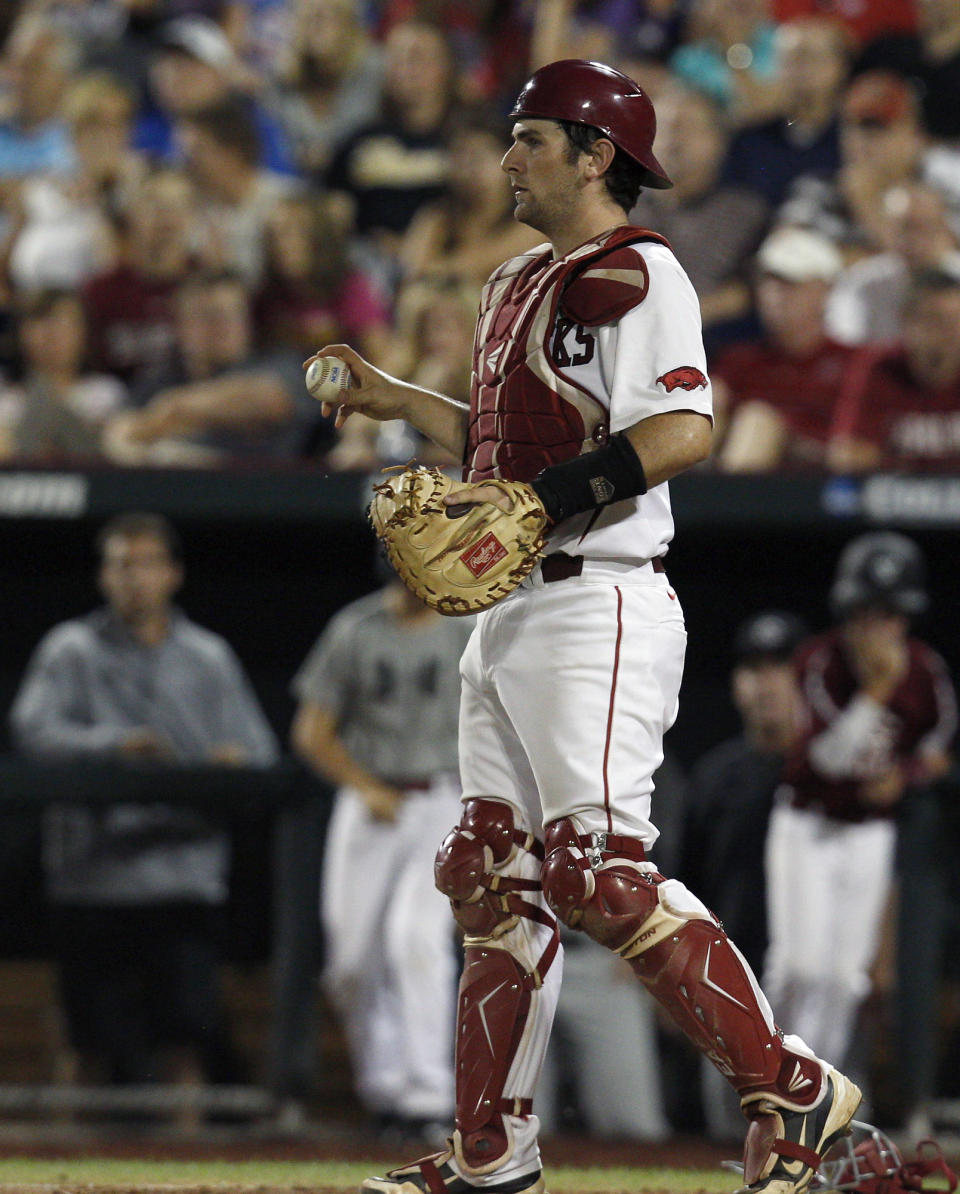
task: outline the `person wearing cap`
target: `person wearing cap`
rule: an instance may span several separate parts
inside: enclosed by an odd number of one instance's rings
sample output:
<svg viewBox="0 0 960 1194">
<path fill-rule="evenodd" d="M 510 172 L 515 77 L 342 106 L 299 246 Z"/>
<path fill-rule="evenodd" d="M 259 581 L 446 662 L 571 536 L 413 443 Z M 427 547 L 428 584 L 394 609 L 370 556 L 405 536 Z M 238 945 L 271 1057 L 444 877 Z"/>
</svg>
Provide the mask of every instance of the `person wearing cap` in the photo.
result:
<svg viewBox="0 0 960 1194">
<path fill-rule="evenodd" d="M 835 245 L 815 231 L 780 226 L 762 243 L 755 260 L 756 305 L 763 338 L 730 346 L 716 361 L 712 370 L 718 403 L 726 403 L 728 430 L 718 456 L 718 467 L 731 473 L 822 467 L 836 402 L 853 349 L 830 340 L 826 333 L 823 314 L 831 285 L 843 265 Z"/>
<path fill-rule="evenodd" d="M 826 312 L 826 326 L 832 337 L 842 343 L 880 347 L 900 340 L 903 332 L 904 305 L 913 278 L 926 269 L 960 265 L 960 229 L 953 226 L 950 210 L 941 192 L 923 182 L 913 181 L 895 185 L 884 194 L 882 203 L 883 239 L 884 251 L 858 260 L 844 269 L 829 295 Z"/>
<path fill-rule="evenodd" d="M 960 205 L 960 153 L 949 147 L 932 145 L 922 122 L 919 98 L 909 82 L 890 72 L 872 71 L 856 76 L 845 91 L 840 108 L 840 168 L 832 175 L 808 174 L 796 179 L 777 215 L 781 221 L 814 228 L 831 237 L 849 256 L 883 248 L 883 196 L 893 185 L 913 181 L 925 181 L 943 193 L 948 202 Z"/>
<path fill-rule="evenodd" d="M 189 15 L 168 22 L 161 27 L 149 71 L 152 102 L 141 112 L 135 133 L 135 147 L 161 160 L 176 161 L 179 156 L 175 127 L 177 120 L 199 111 L 230 101 L 242 102 L 256 131 L 260 167 L 283 174 L 297 174 L 294 156 L 282 125 L 251 93 L 251 81 L 248 70 L 237 55 L 223 28 L 209 17 Z"/>
<path fill-rule="evenodd" d="M 882 34 L 866 46 L 857 64 L 859 70 L 884 69 L 918 82 L 922 96 L 924 120 L 932 135 L 948 142 L 960 139 L 960 105 L 956 102 L 960 89 L 960 7 L 952 0 L 919 0 L 913 6 L 916 11 L 916 31 Z"/>
<path fill-rule="evenodd" d="M 768 821 L 786 754 L 800 730 L 800 703 L 791 656 L 808 633 L 804 624 L 794 613 L 768 608 L 743 620 L 733 639 L 730 693 L 742 726 L 740 733 L 714 746 L 696 762 L 687 781 L 675 871 L 720 918 L 750 964 L 759 974 L 767 947 L 766 903 L 756 895 L 765 888 L 764 853 Z M 737 1105 L 711 1065 L 702 1065 L 702 1107 L 711 1137 L 726 1140 L 736 1135 Z"/>
<path fill-rule="evenodd" d="M 501 161 L 515 195 L 515 217 L 545 235 L 546 242 L 498 267 L 481 294 L 470 406 L 387 376 L 346 345 L 328 345 L 308 361 L 332 354 L 345 360 L 355 383 L 325 405 L 341 424 L 356 411 L 380 420 L 403 418 L 463 461 L 463 482 L 444 499 L 452 519 L 486 504 L 511 507 L 500 480 L 512 481 L 542 505 L 548 528 L 545 555 L 525 581 L 479 617 L 461 662 L 460 767 L 464 792 L 461 820 L 440 845 L 434 874 L 466 936 L 458 1012 L 455 1129 L 444 1151 L 362 1183 L 367 1191 L 538 1194 L 544 1191 L 534 1099 L 561 983 L 560 922 L 619 954 L 692 1044 L 718 1067 L 735 1090 L 748 1122 L 743 1181 L 751 1194 L 798 1194 L 807 1187 L 824 1151 L 845 1131 L 861 1099 L 857 1086 L 778 1024 L 749 966 L 702 901 L 681 882 L 662 875 L 648 855 L 658 836 L 652 813 L 653 775 L 663 758 L 663 736 L 676 717 L 686 641 L 683 613 L 663 558 L 674 535 L 667 481 L 708 457 L 712 441 L 712 409 L 696 292 L 662 236 L 627 221 L 641 187 L 668 188 L 671 181 L 652 150 L 657 120 L 650 99 L 632 79 L 601 63 L 575 59 L 547 63 L 527 81 L 512 110 L 512 144 Z"/>
<path fill-rule="evenodd" d="M 788 753 L 783 779 L 770 820 L 766 856 L 770 945 L 763 979 L 776 1013 L 801 1026 L 805 1039 L 848 1064 L 857 1012 L 873 985 L 871 971 L 878 950 L 893 877 L 897 810 L 910 791 L 946 773 L 956 725 L 956 698 L 947 669 L 940 655 L 910 633 L 911 624 L 928 605 L 924 558 L 915 541 L 895 532 L 870 532 L 849 542 L 838 557 L 829 596 L 833 627 L 802 642 L 795 657 L 802 708 L 802 731 Z"/>
<path fill-rule="evenodd" d="M 827 466 L 836 473 L 859 473 L 877 469 L 955 473 L 960 467 L 960 266 L 949 258 L 936 267 L 921 271 L 912 279 L 904 305 L 901 343 L 874 351 L 865 350 L 854 362 L 837 403 L 826 458 Z"/>
</svg>

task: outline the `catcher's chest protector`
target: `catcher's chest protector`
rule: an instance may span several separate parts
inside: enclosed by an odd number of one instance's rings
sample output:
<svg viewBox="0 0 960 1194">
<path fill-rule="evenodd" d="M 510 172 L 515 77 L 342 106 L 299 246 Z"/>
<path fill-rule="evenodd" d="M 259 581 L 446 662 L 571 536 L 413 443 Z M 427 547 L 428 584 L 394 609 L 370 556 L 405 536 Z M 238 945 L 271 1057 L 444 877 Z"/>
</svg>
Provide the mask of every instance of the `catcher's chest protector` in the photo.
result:
<svg viewBox="0 0 960 1194">
<path fill-rule="evenodd" d="M 564 319 L 568 326 L 595 327 L 614 322 L 646 297 L 647 279 L 643 258 L 630 246 L 644 240 L 667 244 L 657 234 L 626 225 L 554 262 L 548 248 L 511 259 L 492 276 L 482 293 L 475 341 L 470 413 L 463 479 L 474 482 L 495 477 L 529 482 L 545 467 L 571 458 L 606 441 L 608 432 L 608 411 L 599 399 L 561 373 L 551 347 Z"/>
</svg>

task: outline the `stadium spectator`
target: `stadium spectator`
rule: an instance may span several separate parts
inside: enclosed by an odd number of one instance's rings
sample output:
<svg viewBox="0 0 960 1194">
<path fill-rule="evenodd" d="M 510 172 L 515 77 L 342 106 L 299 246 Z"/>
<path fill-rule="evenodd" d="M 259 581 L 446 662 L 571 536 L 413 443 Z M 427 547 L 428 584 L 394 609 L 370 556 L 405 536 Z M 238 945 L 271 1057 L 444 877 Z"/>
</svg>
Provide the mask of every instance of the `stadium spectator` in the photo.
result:
<svg viewBox="0 0 960 1194">
<path fill-rule="evenodd" d="M 351 261 L 349 240 L 328 198 L 300 193 L 280 200 L 270 212 L 265 229 L 265 263 L 262 283 L 256 295 L 254 307 L 258 341 L 263 348 L 288 347 L 304 357 L 311 354 L 317 344 L 347 341 L 361 345 L 365 356 L 377 363 L 383 356 L 390 336 L 391 312 L 387 301 L 366 271 Z"/>
<path fill-rule="evenodd" d="M 403 276 L 408 280 L 431 276 L 450 277 L 477 287 L 477 292 L 501 263 L 540 243 L 540 235 L 514 219 L 514 202 L 507 176 L 499 165 L 509 145 L 503 119 L 481 111 L 460 116 L 450 138 L 449 176 L 441 198 L 418 209 L 401 242 L 397 256 Z"/>
<path fill-rule="evenodd" d="M 144 106 L 135 136 L 137 146 L 157 158 L 176 161 L 178 153 L 176 139 L 178 122 L 198 110 L 231 104 L 238 113 L 238 118 L 253 128 L 257 165 L 279 173 L 296 173 L 296 165 L 282 126 L 253 92 L 255 83 L 221 26 L 209 18 L 192 14 L 169 22 L 161 27 L 150 71 L 152 104 Z"/>
<path fill-rule="evenodd" d="M 187 174 L 195 184 L 199 202 L 199 217 L 203 224 L 203 239 L 210 248 L 211 256 L 226 268 L 238 271 L 250 286 L 258 285 L 262 273 L 266 224 L 277 201 L 297 191 L 297 180 L 259 166 L 258 134 L 244 105 L 233 98 L 182 116 L 177 121 L 177 138 L 182 150 Z"/>
<path fill-rule="evenodd" d="M 960 469 L 960 269 L 943 267 L 920 272 L 913 280 L 904 307 L 902 345 L 874 353 L 864 350 L 851 370 L 837 405 L 827 457 L 828 466 L 838 473 L 856 473 L 876 469 L 932 470 L 954 472 Z"/>
<path fill-rule="evenodd" d="M 841 165 L 835 175 L 798 177 L 776 216 L 781 222 L 813 228 L 830 237 L 850 255 L 878 251 L 883 245 L 882 197 L 890 187 L 903 182 L 924 180 L 938 189 L 960 210 L 960 152 L 931 145 L 921 124 L 917 96 L 906 81 L 888 72 L 871 72 L 854 77 L 842 100 L 840 126 Z"/>
<path fill-rule="evenodd" d="M 377 117 L 380 108 L 383 77 L 383 58 L 381 48 L 370 36 L 361 14 L 359 0 L 293 0 L 291 40 L 281 75 L 270 96 L 270 103 L 285 131 L 296 165 L 305 173 L 325 170 L 334 147 Z"/>
<path fill-rule="evenodd" d="M 841 343 L 879 345 L 900 340 L 902 333 L 902 311 L 912 276 L 921 271 L 945 265 L 960 265 L 960 241 L 950 222 L 947 205 L 939 192 L 924 183 L 910 182 L 894 186 L 883 196 L 882 209 L 884 252 L 858 260 L 840 274 L 827 301 L 826 321 L 829 334 Z"/>
<path fill-rule="evenodd" d="M 114 374 L 130 384 L 144 371 L 160 367 L 170 352 L 174 338 L 172 297 L 178 285 L 198 263 L 196 236 L 196 198 L 191 183 L 181 172 L 167 167 L 147 176 L 136 189 L 121 222 L 121 258 L 113 268 L 92 278 L 82 290 L 90 332 L 90 363 L 99 370 Z"/>
<path fill-rule="evenodd" d="M 787 752 L 800 730 L 800 701 L 791 656 L 806 633 L 801 621 L 793 614 L 767 609 L 745 619 L 738 627 L 733 642 L 733 665 L 730 677 L 731 696 L 742 723 L 742 733 L 713 747 L 695 763 L 687 782 L 675 873 L 684 883 L 697 884 L 707 904 L 737 941 L 752 968 L 761 971 L 767 946 L 766 904 L 749 893 L 766 889 L 763 861 L 768 822 Z M 703 1061 L 701 1068 L 702 1103 L 709 1133 L 715 1139 L 737 1139 L 743 1120 L 736 1100 L 714 1067 Z"/>
<path fill-rule="evenodd" d="M 825 19 L 807 18 L 784 24 L 776 32 L 777 76 L 781 107 L 779 115 L 741 129 L 731 142 L 724 168 L 724 182 L 756 192 L 774 207 L 782 201 L 795 177 L 806 174 L 831 175 L 840 166 L 836 114 L 838 99 L 849 69 L 849 43 L 841 27 Z"/>
<path fill-rule="evenodd" d="M 385 76 L 381 118 L 361 128 L 339 145 L 321 182 L 349 202 L 355 230 L 385 256 L 389 267 L 402 235 L 421 206 L 440 197 L 448 174 L 448 121 L 455 94 L 455 64 L 448 39 L 441 28 L 419 20 L 401 21 L 390 30 L 385 42 Z"/>
<path fill-rule="evenodd" d="M 37 463 L 88 462 L 105 459 L 102 443 L 103 426 L 127 403 L 126 388 L 113 376 L 83 371 L 87 332 L 81 299 L 72 291 L 46 289 L 22 295 L 18 301 L 18 339 L 21 353 L 20 378 L 16 383 L 0 387 L 0 459 Z"/>
<path fill-rule="evenodd" d="M 916 31 L 881 35 L 865 47 L 858 64 L 860 70 L 893 70 L 914 83 L 920 91 L 924 125 L 934 137 L 949 141 L 960 139 L 960 106 L 956 103 L 960 88 L 960 9 L 954 0 L 916 0 Z"/>
<path fill-rule="evenodd" d="M 566 57 L 598 58 L 625 70 L 624 58 L 665 64 L 682 39 L 692 0 L 602 0 L 598 3 L 585 0 L 545 0 L 535 6 L 532 19 L 531 68 L 536 69 L 548 62 Z M 648 81 L 636 78 L 646 89 Z"/>
<path fill-rule="evenodd" d="M 6 85 L 0 108 L 0 185 L 22 179 L 33 172 L 69 168 L 72 159 L 68 129 L 61 110 L 62 101 L 71 73 L 77 65 L 77 48 L 69 38 L 47 23 L 40 13 L 26 11 L 15 23 L 4 45 L 0 59 L 0 74 Z"/>
<path fill-rule="evenodd" d="M 445 618 L 422 604 L 385 564 L 390 578 L 381 589 L 344 607 L 328 623 L 292 682 L 298 705 L 291 733 L 293 748 L 309 767 L 338 788 L 323 858 L 321 908 L 326 950 L 325 982 L 346 1028 L 357 1093 L 380 1127 L 393 1135 L 442 1144 L 454 1094 L 453 1060 L 456 993 L 454 930 L 447 903 L 433 885 L 434 842 L 460 810 L 456 728 L 460 694 L 459 661 L 473 627 L 473 618 Z"/>
<path fill-rule="evenodd" d="M 205 1080 L 235 1080 L 219 992 L 217 916 L 227 899 L 228 838 L 199 811 L 156 805 L 52 806 L 45 817 L 44 869 L 53 922 L 53 941 L 70 1044 L 77 1054 L 76 1078 L 87 1081 L 146 1082 L 162 1080 L 193 1086 Z M 241 765 L 266 765 L 277 759 L 277 744 L 237 659 L 223 638 L 198 626 L 171 603 L 183 577 L 179 538 L 165 519 L 153 514 L 127 514 L 110 521 L 98 535 L 99 581 L 106 606 L 50 629 L 34 652 L 10 714 L 19 749 L 42 760 Z"/>
<path fill-rule="evenodd" d="M 781 104 L 777 83 L 776 28 L 770 20 L 766 0 L 693 0 L 683 42 L 669 58 L 670 69 L 680 81 L 707 94 L 724 112 L 732 124 L 742 125 L 763 119 L 780 110 Z"/>
<path fill-rule="evenodd" d="M 767 206 L 759 195 L 720 182 L 720 169 L 729 140 L 718 108 L 704 95 L 675 85 L 660 92 L 657 99 L 657 154 L 674 185 L 669 191 L 643 191 L 630 216 L 632 222 L 664 234 L 688 274 L 699 297 L 706 346 L 711 356 L 723 339 L 732 338 L 752 306 L 746 267 L 762 238 L 767 218 Z"/>
<path fill-rule="evenodd" d="M 712 371 L 715 395 L 727 410 L 728 430 L 719 452 L 718 465 L 724 471 L 736 472 L 822 466 L 843 376 L 853 350 L 830 341 L 824 327 L 824 310 L 828 292 L 841 267 L 841 257 L 830 241 L 807 229 L 783 228 L 775 230 L 764 242 L 755 258 L 757 307 L 763 334 L 760 340 L 730 346 L 718 359 Z"/>
<path fill-rule="evenodd" d="M 117 220 L 122 219 L 147 168 L 143 158 L 129 148 L 135 99 L 122 82 L 102 71 L 83 74 L 67 89 L 62 108 L 71 136 L 75 164 L 71 169 L 29 176 L 21 188 L 21 218 L 9 232 L 5 249 L 12 288 L 23 290 L 50 286 L 77 287 L 115 263 Z"/>
<path fill-rule="evenodd" d="M 862 0 L 858 3 L 852 3 L 848 0 L 773 0 L 773 17 L 780 24 L 807 16 L 828 16 L 844 24 L 857 44 L 861 45 L 877 36 L 894 32 L 914 32 L 916 27 L 916 6 L 913 0 Z"/>
<path fill-rule="evenodd" d="M 476 325 L 477 286 L 438 276 L 410 283 L 400 289 L 396 305 L 396 328 L 384 366 L 393 376 L 449 395 L 464 403 L 470 402 L 470 354 Z M 360 468 L 372 469 L 387 464 L 405 463 L 415 456 L 418 462 L 448 466 L 460 463 L 449 454 L 424 437 L 402 419 L 377 423 L 360 414 L 354 414 L 344 425 L 327 461 L 338 469 Z"/>
<path fill-rule="evenodd" d="M 425 0 L 380 0 L 376 25 L 378 38 L 384 39 L 396 24 L 417 18 L 431 20 L 446 31 L 458 62 L 457 79 L 458 97 L 466 103 L 489 102 L 505 110 L 521 86 L 528 71 L 530 9 L 534 10 L 533 20 L 537 19 L 540 10 L 549 6 L 553 0 L 530 5 L 514 0 Z"/>
<path fill-rule="evenodd" d="M 111 420 L 105 431 L 105 447 L 119 463 L 214 463 L 242 460 L 281 464 L 296 460 L 310 448 L 319 449 L 320 405 L 306 392 L 299 355 L 283 349 L 260 353 L 255 346 L 249 296 L 242 279 L 236 274 L 221 272 L 191 278 L 180 292 L 176 310 L 179 353 L 171 373 L 155 382 L 159 387 L 141 409 L 122 413 Z"/>
</svg>

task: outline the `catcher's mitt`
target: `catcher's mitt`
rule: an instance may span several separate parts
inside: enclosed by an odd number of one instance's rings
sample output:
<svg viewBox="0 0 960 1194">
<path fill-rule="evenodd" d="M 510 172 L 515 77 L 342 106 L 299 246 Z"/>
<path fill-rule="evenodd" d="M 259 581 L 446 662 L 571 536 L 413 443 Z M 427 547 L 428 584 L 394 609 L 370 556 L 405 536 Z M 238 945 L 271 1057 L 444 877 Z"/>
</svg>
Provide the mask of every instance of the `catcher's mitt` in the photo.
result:
<svg viewBox="0 0 960 1194">
<path fill-rule="evenodd" d="M 529 486 L 518 482 L 490 481 L 513 499 L 509 513 L 490 503 L 468 506 L 466 513 L 451 518 L 443 501 L 444 495 L 458 484 L 436 468 L 417 466 L 403 470 L 376 487 L 369 509 L 370 520 L 401 580 L 426 604 L 444 615 L 467 615 L 487 609 L 516 588 L 542 555 L 547 517 L 538 497 Z"/>
</svg>

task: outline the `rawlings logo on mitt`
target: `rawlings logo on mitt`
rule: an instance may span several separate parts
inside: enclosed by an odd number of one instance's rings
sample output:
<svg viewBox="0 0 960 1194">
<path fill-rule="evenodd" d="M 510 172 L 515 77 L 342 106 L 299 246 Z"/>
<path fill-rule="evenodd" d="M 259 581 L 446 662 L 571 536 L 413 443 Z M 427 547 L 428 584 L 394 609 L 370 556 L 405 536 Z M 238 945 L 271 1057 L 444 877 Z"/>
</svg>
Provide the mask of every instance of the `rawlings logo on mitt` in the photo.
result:
<svg viewBox="0 0 960 1194">
<path fill-rule="evenodd" d="M 486 610 L 516 588 L 535 566 L 543 552 L 547 516 L 538 497 L 527 484 L 497 480 L 484 483 L 496 485 L 513 500 L 508 512 L 489 502 L 468 506 L 465 513 L 443 503 L 444 496 L 459 485 L 438 469 L 419 466 L 403 470 L 376 487 L 369 509 L 369 518 L 395 570 L 408 588 L 426 604 L 444 615 L 461 616 Z M 452 518 L 447 510 L 459 511 Z"/>
</svg>

